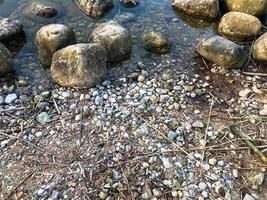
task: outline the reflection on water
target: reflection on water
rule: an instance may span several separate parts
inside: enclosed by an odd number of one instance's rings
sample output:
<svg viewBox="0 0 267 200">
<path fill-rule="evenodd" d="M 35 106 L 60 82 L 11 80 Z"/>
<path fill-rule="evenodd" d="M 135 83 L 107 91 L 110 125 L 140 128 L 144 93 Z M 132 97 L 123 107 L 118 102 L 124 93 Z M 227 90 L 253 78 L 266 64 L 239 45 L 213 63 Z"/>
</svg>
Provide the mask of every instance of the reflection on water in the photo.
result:
<svg viewBox="0 0 267 200">
<path fill-rule="evenodd" d="M 134 44 L 131 59 L 119 64 L 120 68 L 113 68 L 110 73 L 114 70 L 116 74 L 123 73 L 127 73 L 127 71 L 134 71 L 137 63 L 141 61 L 146 64 L 157 63 L 164 59 L 175 60 L 177 64 L 177 68 L 191 70 L 193 61 L 192 56 L 194 50 L 194 46 L 201 37 L 214 34 L 210 23 L 185 16 L 173 11 L 169 0 L 142 0 L 137 7 L 131 8 L 126 8 L 120 5 L 118 0 L 115 0 L 115 6 L 110 12 L 100 19 L 92 19 L 82 12 L 78 8 L 72 0 L 43 0 L 40 2 L 47 2 L 55 6 L 58 10 L 58 16 L 54 18 L 44 19 L 30 15 L 27 11 L 27 6 L 32 2 L 36 2 L 36 0 L 0 0 L 0 12 L 2 17 L 9 17 L 21 20 L 23 23 L 26 36 L 26 42 L 24 46 L 18 45 L 19 46 L 11 51 L 18 51 L 14 58 L 14 67 L 17 74 L 28 78 L 32 84 L 40 83 L 51 80 L 47 69 L 44 69 L 40 64 L 37 58 L 33 42 L 34 36 L 37 30 L 43 25 L 53 23 L 63 23 L 73 28 L 76 34 L 78 42 L 87 42 L 91 31 L 100 23 L 110 20 L 118 21 L 122 25 L 129 29 L 132 33 Z M 144 30 L 152 30 L 160 32 L 166 36 L 171 44 L 171 53 L 167 55 L 158 55 L 152 54 L 143 49 L 139 39 L 141 34 Z M 49 84 L 45 82 L 44 84 Z"/>
</svg>

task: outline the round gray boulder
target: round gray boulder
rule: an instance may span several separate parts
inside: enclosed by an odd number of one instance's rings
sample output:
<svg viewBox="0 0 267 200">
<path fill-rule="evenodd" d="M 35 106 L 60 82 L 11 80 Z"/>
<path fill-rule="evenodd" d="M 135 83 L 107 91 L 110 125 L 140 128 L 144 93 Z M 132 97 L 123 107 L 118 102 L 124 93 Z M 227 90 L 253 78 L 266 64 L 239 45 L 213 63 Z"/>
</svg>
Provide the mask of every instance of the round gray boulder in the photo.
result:
<svg viewBox="0 0 267 200">
<path fill-rule="evenodd" d="M 44 65 L 45 65 L 49 66 L 51 63 L 52 57 L 55 52 L 63 48 L 72 44 L 76 43 L 76 38 L 74 33 L 72 29 L 64 25 L 60 24 L 52 24 L 44 26 L 38 30 L 35 36 L 35 44 L 40 62 Z"/>
<path fill-rule="evenodd" d="M 246 57 L 247 57 L 244 51 L 240 46 L 229 40 L 220 36 L 214 36 L 214 37 L 202 39 L 197 46 L 197 52 L 202 56 L 208 60 L 217 64 L 225 67 L 226 68 L 242 68 L 246 61 Z"/>
<path fill-rule="evenodd" d="M 8 18 L 4 18 L 0 17 L 0 42 L 8 42 L 8 41 L 16 39 L 17 36 L 23 35 L 23 25 L 17 20 L 13 20 Z"/>
<path fill-rule="evenodd" d="M 233 40 L 242 41 L 253 39 L 259 32 L 261 29 L 261 24 L 260 20 L 256 17 L 252 15 L 244 13 L 233 11 L 232 11 L 226 14 L 222 17 L 218 26 L 218 31 L 221 35 Z"/>
<path fill-rule="evenodd" d="M 12 59 L 11 54 L 7 48 L 1 43 L 0 44 L 0 75 L 6 74 L 7 73 L 11 71 L 12 71 L 12 67 L 11 65 Z"/>
<path fill-rule="evenodd" d="M 106 72 L 106 64 L 107 56 L 105 48 L 98 44 L 90 43 L 92 44 L 77 44 L 66 47 L 56 52 L 53 56 L 51 68 L 51 73 L 53 80 L 61 86 L 70 87 L 85 88 L 89 88 L 93 87 L 101 82 L 105 78 Z"/>
<path fill-rule="evenodd" d="M 91 42 L 101 44 L 106 49 L 107 53 L 107 59 L 112 62 L 115 61 L 121 61 L 126 59 L 130 56 L 132 48 L 132 41 L 130 32 L 126 29 L 118 24 L 114 22 L 108 22 L 100 25 L 93 31 L 91 36 L 89 40 Z"/>
</svg>

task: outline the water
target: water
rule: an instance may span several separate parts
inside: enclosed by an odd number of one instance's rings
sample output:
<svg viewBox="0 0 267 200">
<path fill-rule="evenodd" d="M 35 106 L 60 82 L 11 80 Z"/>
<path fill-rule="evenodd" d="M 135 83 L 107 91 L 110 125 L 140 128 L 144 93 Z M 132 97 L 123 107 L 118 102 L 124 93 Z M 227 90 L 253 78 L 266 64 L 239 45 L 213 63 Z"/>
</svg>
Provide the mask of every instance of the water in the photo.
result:
<svg viewBox="0 0 267 200">
<path fill-rule="evenodd" d="M 136 66 L 138 62 L 142 62 L 147 66 L 154 66 L 163 60 L 172 60 L 175 64 L 176 69 L 182 71 L 191 71 L 195 61 L 193 57 L 195 50 L 195 46 L 200 38 L 214 34 L 212 24 L 182 15 L 176 12 L 172 9 L 171 4 L 168 0 L 141 0 L 139 6 L 132 8 L 125 8 L 120 5 L 119 2 L 115 2 L 115 7 L 103 17 L 99 19 L 93 19 L 84 14 L 76 5 L 72 0 L 58 0 L 40 1 L 43 2 L 49 2 L 55 5 L 59 12 L 56 17 L 48 19 L 44 19 L 26 14 L 25 7 L 35 0 L 0 0 L 0 16 L 4 17 L 8 17 L 21 20 L 24 25 L 26 40 L 22 45 L 17 45 L 12 51 L 14 55 L 13 65 L 17 76 L 27 80 L 32 85 L 36 85 L 41 84 L 46 86 L 51 85 L 51 78 L 49 74 L 49 69 L 43 67 L 38 61 L 33 41 L 36 31 L 45 24 L 56 23 L 61 23 L 73 28 L 76 34 L 78 43 L 83 42 L 87 42 L 91 31 L 100 23 L 111 20 L 117 21 L 122 25 L 131 31 L 134 43 L 133 47 L 133 51 L 130 59 L 121 63 L 114 64 L 115 68 L 110 69 L 107 79 L 117 78 L 111 74 L 118 76 L 132 72 L 136 70 Z M 143 49 L 142 45 L 140 45 L 140 34 L 146 30 L 154 30 L 163 33 L 168 39 L 171 44 L 171 52 L 167 55 L 160 55 L 152 54 Z"/>
</svg>

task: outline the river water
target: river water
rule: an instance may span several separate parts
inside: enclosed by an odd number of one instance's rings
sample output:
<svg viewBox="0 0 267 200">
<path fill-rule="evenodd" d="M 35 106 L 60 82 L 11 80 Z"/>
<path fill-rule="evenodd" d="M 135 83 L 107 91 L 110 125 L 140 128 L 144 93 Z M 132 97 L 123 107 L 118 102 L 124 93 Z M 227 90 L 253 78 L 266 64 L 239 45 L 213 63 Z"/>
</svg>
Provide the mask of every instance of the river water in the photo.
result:
<svg viewBox="0 0 267 200">
<path fill-rule="evenodd" d="M 140 4 L 136 7 L 132 8 L 125 8 L 116 0 L 114 8 L 105 15 L 99 19 L 93 19 L 89 17 L 80 10 L 72 0 L 51 0 L 47 1 L 43 0 L 40 2 L 49 2 L 55 5 L 59 12 L 57 16 L 49 19 L 45 19 L 34 16 L 27 13 L 25 7 L 35 0 L 0 0 L 0 16 L 4 17 L 8 17 L 21 20 L 23 22 L 26 39 L 23 43 L 19 42 L 11 44 L 9 47 L 14 55 L 13 66 L 15 70 L 15 75 L 19 78 L 27 80 L 29 84 L 36 85 L 40 84 L 45 85 L 51 84 L 51 79 L 49 73 L 49 69 L 43 67 L 39 62 L 36 55 L 36 51 L 33 42 L 36 31 L 44 25 L 52 23 L 61 23 L 73 28 L 76 34 L 78 43 L 83 42 L 87 42 L 91 31 L 100 23 L 112 20 L 118 21 L 123 26 L 127 28 L 131 31 L 134 44 L 132 54 L 130 59 L 121 63 L 112 64 L 116 67 L 109 70 L 116 74 L 125 74 L 135 71 L 137 63 L 141 62 L 148 66 L 152 67 L 163 60 L 174 62 L 177 70 L 182 70 L 191 71 L 195 62 L 194 58 L 195 46 L 202 37 L 214 35 L 213 24 L 185 16 L 178 13 L 172 9 L 171 4 L 169 0 L 140 0 Z M 168 39 L 171 45 L 171 52 L 166 55 L 158 55 L 147 52 L 140 43 L 140 34 L 147 30 L 154 30 L 163 33 Z"/>
</svg>

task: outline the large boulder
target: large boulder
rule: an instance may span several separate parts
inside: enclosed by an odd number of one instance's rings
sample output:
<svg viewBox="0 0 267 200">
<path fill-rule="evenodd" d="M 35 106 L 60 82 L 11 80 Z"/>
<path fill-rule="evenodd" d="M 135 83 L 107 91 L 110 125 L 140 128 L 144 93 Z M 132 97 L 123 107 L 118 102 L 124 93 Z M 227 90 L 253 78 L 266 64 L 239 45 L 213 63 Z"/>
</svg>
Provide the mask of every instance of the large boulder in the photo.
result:
<svg viewBox="0 0 267 200">
<path fill-rule="evenodd" d="M 7 42 L 16 39 L 16 37 L 23 35 L 23 25 L 17 20 L 13 20 L 8 18 L 4 18 L 0 17 L 0 42 Z"/>
<path fill-rule="evenodd" d="M 101 44 L 106 49 L 107 53 L 107 57 L 108 61 L 112 62 L 117 61 L 121 61 L 128 58 L 130 56 L 132 47 L 132 41 L 130 32 L 126 29 L 113 21 L 111 22 L 104 23 L 100 25 L 94 30 L 93 31 L 91 36 L 89 40 L 90 42 L 97 43 Z"/>
<path fill-rule="evenodd" d="M 219 16 L 220 12 L 219 8 L 219 4 L 218 0 L 174 0 L 172 4 L 172 5 L 174 8 L 191 15 L 204 18 L 213 19 Z"/>
<path fill-rule="evenodd" d="M 226 7 L 229 11 L 237 11 L 253 15 L 258 16 L 260 16 L 264 13 L 266 4 L 266 0 L 224 0 Z"/>
<path fill-rule="evenodd" d="M 11 65 L 12 59 L 11 54 L 7 48 L 1 43 L 0 44 L 0 75 L 6 74 L 7 73 L 11 71 L 12 71 L 12 67 Z"/>
<path fill-rule="evenodd" d="M 74 33 L 72 29 L 64 25 L 60 24 L 51 24 L 44 26 L 38 30 L 35 36 L 35 44 L 40 61 L 43 65 L 47 65 L 47 66 L 51 64 L 52 57 L 55 52 L 65 47 L 75 43 L 76 42 L 76 38 Z"/>
<path fill-rule="evenodd" d="M 208 60 L 217 64 L 225 67 L 226 68 L 240 68 L 243 66 L 246 61 L 246 55 L 244 51 L 240 46 L 229 40 L 220 36 L 214 36 L 214 37 L 202 39 L 197 46 L 197 52 L 202 56 Z"/>
<path fill-rule="evenodd" d="M 162 34 L 157 33 L 153 31 L 148 31 L 150 32 L 146 32 L 141 35 L 142 45 L 149 51 L 156 53 L 163 54 L 168 53 L 170 48 L 169 47 L 167 40 Z"/>
<path fill-rule="evenodd" d="M 264 34 L 256 40 L 252 48 L 252 53 L 254 58 L 261 61 L 267 62 L 267 33 Z"/>
<path fill-rule="evenodd" d="M 113 1 L 111 0 L 74 0 L 78 7 L 85 13 L 89 16 L 92 17 L 97 18 L 101 16 L 106 11 L 112 8 L 113 6 Z"/>
<path fill-rule="evenodd" d="M 105 78 L 106 72 L 106 64 L 107 56 L 105 48 L 98 44 L 77 44 L 66 47 L 56 52 L 53 57 L 51 68 L 51 75 L 55 82 L 62 86 L 68 87 L 89 88 L 94 86 L 98 84 Z"/>
<path fill-rule="evenodd" d="M 247 40 L 252 39 L 258 34 L 261 29 L 261 24 L 260 20 L 256 17 L 255 16 L 244 13 L 233 11 L 231 11 L 222 17 L 218 26 L 218 32 L 222 35 L 230 39 L 236 40 L 239 41 L 243 41 Z"/>
</svg>

